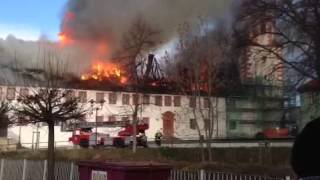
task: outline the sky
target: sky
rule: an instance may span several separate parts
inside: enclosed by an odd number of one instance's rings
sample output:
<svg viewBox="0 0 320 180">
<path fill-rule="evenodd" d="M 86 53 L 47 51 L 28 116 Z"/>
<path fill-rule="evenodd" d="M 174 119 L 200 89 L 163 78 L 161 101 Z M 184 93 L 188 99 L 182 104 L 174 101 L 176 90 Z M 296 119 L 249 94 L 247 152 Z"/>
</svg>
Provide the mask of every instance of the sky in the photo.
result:
<svg viewBox="0 0 320 180">
<path fill-rule="evenodd" d="M 0 11 L 0 38 L 6 38 L 10 33 L 18 38 L 26 40 L 37 40 L 40 35 L 46 35 L 49 39 L 56 40 L 60 25 L 63 13 L 63 9 L 65 4 L 67 0 L 1 0 Z"/>
</svg>

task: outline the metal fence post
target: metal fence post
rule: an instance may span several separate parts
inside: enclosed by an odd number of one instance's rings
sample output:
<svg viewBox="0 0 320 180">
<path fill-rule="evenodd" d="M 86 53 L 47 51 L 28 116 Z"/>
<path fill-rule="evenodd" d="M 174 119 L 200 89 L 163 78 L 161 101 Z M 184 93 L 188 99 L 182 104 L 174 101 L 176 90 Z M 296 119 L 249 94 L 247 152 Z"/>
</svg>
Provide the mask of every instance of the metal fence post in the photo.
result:
<svg viewBox="0 0 320 180">
<path fill-rule="evenodd" d="M 1 159 L 1 163 L 0 176 L 0 180 L 4 179 L 3 178 L 3 173 L 4 163 L 4 159 Z"/>
<path fill-rule="evenodd" d="M 4 179 L 3 178 L 3 173 L 4 163 L 4 159 L 1 159 L 1 163 L 0 176 L 0 180 Z"/>
<path fill-rule="evenodd" d="M 45 160 L 44 163 L 43 177 L 43 178 L 41 179 L 46 180 L 47 164 L 47 160 Z M 1 179 L 0 178 L 0 180 L 1 180 Z"/>
<path fill-rule="evenodd" d="M 0 180 L 4 179 L 3 178 L 3 172 L 4 166 L 5 162 L 4 164 L 4 159 L 1 159 L 1 163 L 0 176 Z"/>
<path fill-rule="evenodd" d="M 69 180 L 73 180 L 74 166 L 74 164 L 72 162 L 71 165 L 70 175 L 69 178 L 70 176 Z"/>
<path fill-rule="evenodd" d="M 23 169 L 22 176 L 22 180 L 25 180 L 26 172 L 27 165 L 27 161 L 25 158 L 23 161 Z"/>
<path fill-rule="evenodd" d="M 200 180 L 205 180 L 205 172 L 202 168 L 200 171 Z"/>
</svg>

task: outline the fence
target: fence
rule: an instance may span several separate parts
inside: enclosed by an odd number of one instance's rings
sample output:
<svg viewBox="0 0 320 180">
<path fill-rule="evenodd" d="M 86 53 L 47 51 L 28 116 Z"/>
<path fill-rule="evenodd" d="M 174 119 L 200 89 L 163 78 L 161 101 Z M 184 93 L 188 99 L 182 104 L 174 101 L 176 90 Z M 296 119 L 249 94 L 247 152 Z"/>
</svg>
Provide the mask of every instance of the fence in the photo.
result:
<svg viewBox="0 0 320 180">
<path fill-rule="evenodd" d="M 1 159 L 0 170 L 0 180 L 45 180 L 47 176 L 47 161 L 20 160 L 13 160 Z M 79 176 L 77 167 L 74 163 L 70 162 L 56 162 L 55 169 L 55 179 L 58 180 L 78 180 Z"/>
<path fill-rule="evenodd" d="M 292 147 L 293 140 L 287 139 L 280 139 L 278 140 L 223 140 L 216 140 L 211 142 L 211 148 L 222 148 L 251 147 Z M 162 147 L 183 148 L 200 148 L 199 141 L 193 140 L 184 140 L 180 141 L 174 140 L 176 141 L 163 141 Z M 4 142 L 0 142 L 0 150 L 5 151 L 13 151 L 17 150 L 17 142 L 13 142 L 8 139 L 8 140 Z M 48 142 L 29 143 L 23 142 L 25 143 L 20 143 L 21 146 L 28 149 L 46 149 Z M 74 146 L 71 142 L 67 141 L 55 141 L 55 147 L 62 149 L 66 148 L 68 149 L 77 148 L 77 146 Z M 159 147 L 154 143 L 153 139 L 148 139 L 148 146 L 152 148 Z M 206 144 L 203 145 L 206 146 Z"/>
<path fill-rule="evenodd" d="M 19 160 L 14 160 L 0 159 L 0 180 L 45 180 L 47 176 L 47 161 Z M 288 176 L 284 177 L 275 177 L 252 175 L 239 174 L 216 172 L 211 172 L 202 170 L 196 171 L 192 171 L 172 170 L 170 180 L 289 180 L 296 179 Z M 78 168 L 76 164 L 72 162 L 56 162 L 55 169 L 55 180 L 78 180 L 79 178 Z"/>
<path fill-rule="evenodd" d="M 202 170 L 196 171 L 173 170 L 171 173 L 171 176 L 170 180 L 297 180 L 295 179 L 297 178 L 288 176 L 280 177 L 265 176 L 257 175 L 239 174 L 233 173 L 215 172 Z"/>
</svg>

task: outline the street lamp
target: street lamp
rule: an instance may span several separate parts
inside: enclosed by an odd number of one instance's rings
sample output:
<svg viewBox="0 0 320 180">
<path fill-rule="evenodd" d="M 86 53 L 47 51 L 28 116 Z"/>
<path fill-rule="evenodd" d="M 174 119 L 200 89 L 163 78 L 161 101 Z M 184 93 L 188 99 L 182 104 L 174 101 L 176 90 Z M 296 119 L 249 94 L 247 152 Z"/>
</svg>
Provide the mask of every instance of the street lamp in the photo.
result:
<svg viewBox="0 0 320 180">
<path fill-rule="evenodd" d="M 95 110 L 95 144 L 97 147 L 97 129 L 98 127 L 97 122 L 98 110 L 102 110 L 103 106 L 103 105 L 105 102 L 104 98 L 103 100 L 102 98 L 101 100 L 97 102 L 92 99 L 88 102 L 92 105 L 91 106 L 92 111 Z M 94 103 L 99 103 L 100 105 L 101 106 L 96 106 L 95 108 Z"/>
</svg>

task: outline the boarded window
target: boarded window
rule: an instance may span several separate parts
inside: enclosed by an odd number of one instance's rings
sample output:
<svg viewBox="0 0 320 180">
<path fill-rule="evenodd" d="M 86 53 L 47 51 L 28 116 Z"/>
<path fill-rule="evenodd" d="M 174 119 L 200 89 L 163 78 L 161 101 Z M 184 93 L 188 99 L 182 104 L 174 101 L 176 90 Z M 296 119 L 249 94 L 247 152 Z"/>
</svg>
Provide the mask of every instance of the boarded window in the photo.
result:
<svg viewBox="0 0 320 180">
<path fill-rule="evenodd" d="M 155 96 L 155 105 L 158 106 L 162 106 L 162 96 Z"/>
<path fill-rule="evenodd" d="M 104 93 L 96 93 L 96 103 L 99 103 L 104 101 Z"/>
<path fill-rule="evenodd" d="M 136 105 L 140 103 L 140 96 L 138 94 L 134 94 L 133 97 L 133 104 Z"/>
<path fill-rule="evenodd" d="M 129 105 L 130 99 L 130 95 L 128 94 L 122 94 L 122 104 L 125 105 Z"/>
<path fill-rule="evenodd" d="M 86 103 L 87 101 L 87 92 L 85 91 L 79 91 L 78 94 L 78 96 L 80 103 Z"/>
<path fill-rule="evenodd" d="M 171 106 L 172 102 L 172 100 L 171 96 L 165 96 L 165 106 Z"/>
<path fill-rule="evenodd" d="M 189 107 L 195 108 L 196 106 L 196 98 L 194 97 L 190 97 L 189 100 Z"/>
<path fill-rule="evenodd" d="M 114 116 L 109 116 L 108 119 L 108 121 L 113 122 L 115 122 L 116 121 L 116 117 Z"/>
<path fill-rule="evenodd" d="M 102 116 L 96 116 L 96 121 L 99 122 L 103 122 L 104 121 L 104 117 Z"/>
<path fill-rule="evenodd" d="M 117 97 L 116 93 L 109 93 L 109 104 L 116 104 L 117 101 Z"/>
<path fill-rule="evenodd" d="M 150 96 L 148 95 L 144 95 L 143 98 L 143 104 L 149 105 L 150 103 Z"/>
<path fill-rule="evenodd" d="M 15 90 L 16 92 L 15 88 L 7 88 L 7 97 L 6 95 L 8 101 L 9 100 L 14 100 L 15 98 Z"/>
<path fill-rule="evenodd" d="M 179 96 L 174 96 L 174 106 L 176 107 L 180 107 L 181 105 L 181 97 Z"/>
<path fill-rule="evenodd" d="M 189 124 L 189 128 L 195 130 L 197 126 L 197 123 L 195 119 L 190 119 Z"/>
<path fill-rule="evenodd" d="M 208 98 L 204 98 L 203 101 L 203 107 L 205 108 L 209 108 L 210 106 L 210 99 Z"/>
</svg>

